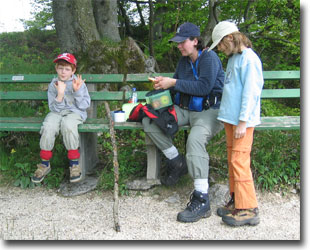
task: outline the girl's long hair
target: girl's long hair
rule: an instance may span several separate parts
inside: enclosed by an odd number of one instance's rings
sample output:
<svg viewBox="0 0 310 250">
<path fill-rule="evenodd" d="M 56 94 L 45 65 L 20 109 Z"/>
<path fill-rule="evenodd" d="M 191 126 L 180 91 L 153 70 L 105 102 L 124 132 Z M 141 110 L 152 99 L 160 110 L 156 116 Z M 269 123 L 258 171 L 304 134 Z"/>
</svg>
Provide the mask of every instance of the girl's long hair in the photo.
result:
<svg viewBox="0 0 310 250">
<path fill-rule="evenodd" d="M 233 36 L 234 50 L 233 52 L 236 53 L 242 53 L 241 49 L 241 45 L 243 45 L 248 48 L 252 48 L 252 43 L 246 35 L 241 32 L 237 31 L 238 32 L 233 32 L 231 35 Z"/>
<path fill-rule="evenodd" d="M 234 47 L 232 53 L 232 54 L 237 53 L 242 53 L 241 48 L 242 44 L 243 45 L 248 48 L 252 48 L 252 44 L 251 42 L 246 35 L 241 32 L 237 31 L 230 34 L 228 34 L 233 36 L 233 39 Z M 223 38 L 222 41 L 224 44 L 224 46 L 228 47 L 229 45 L 227 40 Z"/>
</svg>

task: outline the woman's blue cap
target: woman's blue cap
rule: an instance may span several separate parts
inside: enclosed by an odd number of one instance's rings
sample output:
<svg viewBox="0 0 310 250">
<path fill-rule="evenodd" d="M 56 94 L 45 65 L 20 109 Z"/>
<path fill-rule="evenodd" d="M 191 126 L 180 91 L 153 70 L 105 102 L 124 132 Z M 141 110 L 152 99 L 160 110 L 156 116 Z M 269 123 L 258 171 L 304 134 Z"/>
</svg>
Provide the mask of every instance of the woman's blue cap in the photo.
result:
<svg viewBox="0 0 310 250">
<path fill-rule="evenodd" d="M 187 22 L 178 27 L 177 31 L 175 35 L 172 39 L 169 40 L 169 42 L 175 42 L 179 43 L 185 41 L 187 38 L 192 37 L 199 37 L 200 35 L 200 31 L 199 27 L 189 22 Z"/>
</svg>

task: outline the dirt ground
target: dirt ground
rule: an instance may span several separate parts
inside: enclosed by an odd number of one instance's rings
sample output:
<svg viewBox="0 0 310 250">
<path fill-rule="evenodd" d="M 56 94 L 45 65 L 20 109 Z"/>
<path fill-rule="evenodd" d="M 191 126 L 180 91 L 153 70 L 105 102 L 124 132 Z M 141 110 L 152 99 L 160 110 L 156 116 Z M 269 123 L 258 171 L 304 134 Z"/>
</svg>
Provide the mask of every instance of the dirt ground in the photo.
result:
<svg viewBox="0 0 310 250">
<path fill-rule="evenodd" d="M 258 193 L 260 217 L 260 224 L 256 226 L 230 227 L 224 224 L 216 214 L 216 206 L 211 203 L 212 217 L 193 223 L 181 223 L 176 221 L 177 213 L 184 209 L 188 201 L 191 190 L 185 188 L 177 189 L 170 189 L 159 187 L 144 191 L 131 191 L 128 196 L 120 196 L 119 210 L 120 232 L 114 231 L 113 208 L 113 193 L 93 191 L 82 195 L 71 197 L 64 197 L 55 190 L 48 190 L 42 187 L 24 190 L 16 187 L 0 187 L 0 239 L 5 240 L 213 240 L 297 240 L 301 240 L 300 198 L 299 194 L 290 194 L 283 196 L 278 193 Z"/>
</svg>

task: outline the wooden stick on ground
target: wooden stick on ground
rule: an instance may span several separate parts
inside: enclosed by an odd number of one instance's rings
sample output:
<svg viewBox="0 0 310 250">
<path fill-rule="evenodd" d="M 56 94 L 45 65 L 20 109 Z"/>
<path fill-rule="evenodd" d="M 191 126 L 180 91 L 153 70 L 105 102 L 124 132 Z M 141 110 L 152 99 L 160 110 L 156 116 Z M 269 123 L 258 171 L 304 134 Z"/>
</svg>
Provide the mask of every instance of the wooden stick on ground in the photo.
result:
<svg viewBox="0 0 310 250">
<path fill-rule="evenodd" d="M 110 113 L 110 109 L 109 105 L 107 101 L 104 101 L 104 103 L 108 119 L 109 119 L 109 126 L 111 138 L 111 140 L 113 148 L 113 156 L 114 176 L 114 198 L 113 215 L 115 228 L 116 232 L 120 232 L 120 227 L 118 214 L 119 203 L 119 199 L 118 195 L 119 191 L 119 184 L 118 186 L 119 178 L 119 165 L 117 155 L 117 148 L 115 134 L 114 125 L 114 121 L 113 121 Z"/>
</svg>

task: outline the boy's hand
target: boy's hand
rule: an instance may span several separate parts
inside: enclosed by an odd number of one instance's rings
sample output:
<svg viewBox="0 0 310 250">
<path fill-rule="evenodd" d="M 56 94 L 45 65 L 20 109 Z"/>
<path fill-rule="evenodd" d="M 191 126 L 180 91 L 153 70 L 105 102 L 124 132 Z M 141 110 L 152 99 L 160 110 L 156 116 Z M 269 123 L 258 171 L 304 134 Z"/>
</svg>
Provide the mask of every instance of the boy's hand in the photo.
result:
<svg viewBox="0 0 310 250">
<path fill-rule="evenodd" d="M 56 98 L 58 102 L 62 102 L 64 95 L 66 87 L 66 84 L 62 81 L 58 81 L 54 84 L 57 90 L 58 94 L 57 93 L 57 98 Z"/>
<path fill-rule="evenodd" d="M 60 91 L 60 93 L 64 93 L 65 92 L 66 84 L 62 81 L 56 81 L 58 82 L 54 82 L 56 83 L 54 84 L 59 94 Z"/>
<path fill-rule="evenodd" d="M 79 90 L 83 83 L 84 81 L 85 83 L 85 78 L 83 81 L 82 79 L 82 75 L 79 75 L 78 73 L 77 78 L 78 79 L 73 79 L 73 88 L 75 92 Z"/>
</svg>

